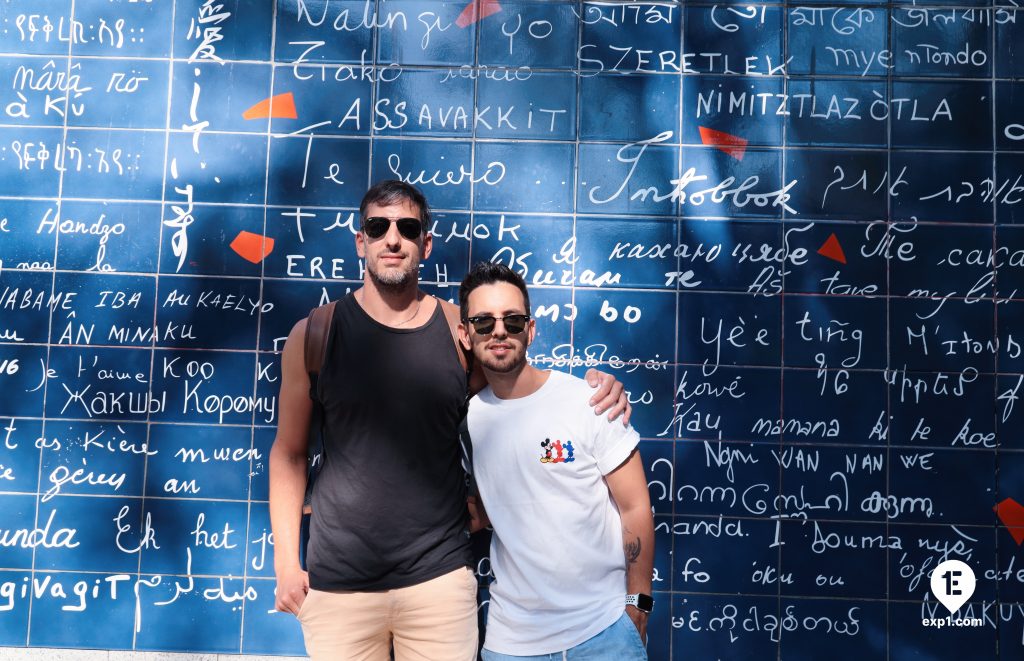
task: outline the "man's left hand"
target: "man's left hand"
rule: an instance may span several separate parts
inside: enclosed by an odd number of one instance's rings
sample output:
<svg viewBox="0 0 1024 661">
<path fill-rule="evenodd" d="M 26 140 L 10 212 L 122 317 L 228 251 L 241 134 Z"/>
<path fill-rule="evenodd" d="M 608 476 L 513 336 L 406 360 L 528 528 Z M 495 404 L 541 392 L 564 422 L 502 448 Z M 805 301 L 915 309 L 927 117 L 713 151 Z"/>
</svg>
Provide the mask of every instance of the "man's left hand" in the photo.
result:
<svg viewBox="0 0 1024 661">
<path fill-rule="evenodd" d="M 586 372 L 585 379 L 591 387 L 596 387 L 597 391 L 590 400 L 590 405 L 595 407 L 595 413 L 599 415 L 608 410 L 608 420 L 616 420 L 621 414 L 622 426 L 628 426 L 631 413 L 631 408 L 623 384 L 610 374 L 591 368 Z"/>
<path fill-rule="evenodd" d="M 627 605 L 625 609 L 626 613 L 636 627 L 640 636 L 642 642 L 646 645 L 647 643 L 647 638 L 646 631 L 649 614 L 642 611 L 631 605 Z"/>
</svg>

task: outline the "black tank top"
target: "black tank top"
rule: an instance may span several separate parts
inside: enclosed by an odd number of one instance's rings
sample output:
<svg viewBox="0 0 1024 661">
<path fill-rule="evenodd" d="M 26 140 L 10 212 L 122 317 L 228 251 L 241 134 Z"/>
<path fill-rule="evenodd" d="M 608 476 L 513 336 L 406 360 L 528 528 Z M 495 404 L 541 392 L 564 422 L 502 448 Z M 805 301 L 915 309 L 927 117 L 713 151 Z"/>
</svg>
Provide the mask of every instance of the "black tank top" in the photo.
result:
<svg viewBox="0 0 1024 661">
<path fill-rule="evenodd" d="M 464 474 L 460 462 L 458 431 L 466 400 L 466 380 L 440 303 L 424 327 L 396 330 L 373 320 L 349 294 L 337 303 L 325 361 L 317 385 L 324 408 L 324 461 L 312 493 L 312 514 L 307 564 L 312 589 L 375 591 L 414 585 L 471 564 Z"/>
</svg>

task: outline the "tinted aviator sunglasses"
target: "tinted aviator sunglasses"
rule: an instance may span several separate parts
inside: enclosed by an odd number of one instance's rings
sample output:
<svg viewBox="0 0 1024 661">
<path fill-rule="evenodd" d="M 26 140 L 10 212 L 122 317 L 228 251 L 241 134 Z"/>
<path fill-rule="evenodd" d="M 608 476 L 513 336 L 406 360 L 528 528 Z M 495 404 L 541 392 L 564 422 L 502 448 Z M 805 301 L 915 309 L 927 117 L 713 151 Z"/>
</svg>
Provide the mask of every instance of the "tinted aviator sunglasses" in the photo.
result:
<svg viewBox="0 0 1024 661">
<path fill-rule="evenodd" d="M 486 335 L 492 333 L 498 320 L 502 320 L 507 333 L 511 335 L 515 335 L 523 332 L 530 318 L 529 314 L 514 314 L 501 317 L 496 317 L 492 315 L 480 315 L 466 318 L 466 321 L 469 322 L 477 333 Z"/>
<path fill-rule="evenodd" d="M 405 217 L 392 220 L 386 217 L 375 216 L 364 218 L 362 225 L 362 229 L 369 238 L 374 239 L 378 239 L 386 234 L 390 226 L 391 222 L 395 223 L 401 236 L 409 240 L 417 240 L 423 232 L 423 227 L 419 218 Z"/>
</svg>

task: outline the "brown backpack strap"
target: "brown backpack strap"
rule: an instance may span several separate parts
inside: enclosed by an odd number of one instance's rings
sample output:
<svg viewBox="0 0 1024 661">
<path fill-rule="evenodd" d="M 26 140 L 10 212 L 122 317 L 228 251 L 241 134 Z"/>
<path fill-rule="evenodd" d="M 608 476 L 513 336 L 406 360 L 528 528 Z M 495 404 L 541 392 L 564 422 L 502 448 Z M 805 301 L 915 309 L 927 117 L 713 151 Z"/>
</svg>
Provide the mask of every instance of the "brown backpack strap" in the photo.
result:
<svg viewBox="0 0 1024 661">
<path fill-rule="evenodd" d="M 305 371 L 310 374 L 319 374 L 326 355 L 327 342 L 330 332 L 337 301 L 333 301 L 313 309 L 308 316 L 304 344 Z"/>
<path fill-rule="evenodd" d="M 459 307 L 445 301 L 438 299 L 449 325 L 450 331 L 458 353 L 460 363 L 467 374 L 467 384 L 470 396 L 474 395 L 486 386 L 486 379 L 480 367 L 473 359 L 472 353 L 464 349 L 458 338 L 457 329 L 461 322 L 459 311 Z"/>
<path fill-rule="evenodd" d="M 469 372 L 469 362 L 467 353 L 460 342 L 458 337 L 457 330 L 461 322 L 459 311 L 459 307 L 441 299 L 437 299 L 442 308 L 449 326 L 450 332 L 456 347 L 459 360 L 463 370 Z"/>
</svg>

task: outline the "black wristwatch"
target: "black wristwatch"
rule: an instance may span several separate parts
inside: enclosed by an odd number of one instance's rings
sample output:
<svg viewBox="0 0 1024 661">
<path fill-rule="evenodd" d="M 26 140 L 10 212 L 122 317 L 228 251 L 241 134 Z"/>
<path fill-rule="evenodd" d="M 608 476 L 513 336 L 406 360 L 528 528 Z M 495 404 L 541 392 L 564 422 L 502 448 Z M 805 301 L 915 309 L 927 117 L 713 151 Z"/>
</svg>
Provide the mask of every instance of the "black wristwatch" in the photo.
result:
<svg viewBox="0 0 1024 661">
<path fill-rule="evenodd" d="M 654 601 L 650 595 L 641 593 L 636 594 L 630 594 L 626 595 L 625 602 L 626 606 L 631 605 L 643 612 L 648 614 L 653 611 Z"/>
</svg>

